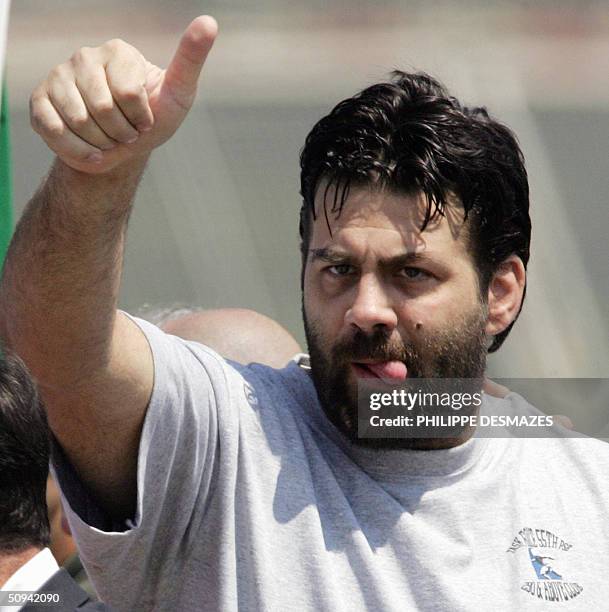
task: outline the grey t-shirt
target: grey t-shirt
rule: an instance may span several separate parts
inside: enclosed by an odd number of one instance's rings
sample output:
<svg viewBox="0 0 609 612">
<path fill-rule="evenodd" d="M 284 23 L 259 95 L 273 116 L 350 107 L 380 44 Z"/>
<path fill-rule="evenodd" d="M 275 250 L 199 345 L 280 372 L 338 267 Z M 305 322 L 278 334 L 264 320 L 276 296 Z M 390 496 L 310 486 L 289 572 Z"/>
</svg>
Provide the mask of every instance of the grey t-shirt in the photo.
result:
<svg viewBox="0 0 609 612">
<path fill-rule="evenodd" d="M 208 348 L 164 334 L 152 325 L 139 321 L 152 346 L 155 368 L 154 388 L 140 442 L 136 515 L 125 525 L 112 525 L 95 506 L 59 452 L 54 462 L 68 506 L 68 516 L 86 567 L 101 598 L 124 612 L 155 610 L 166 612 L 208 610 L 322 611 L 385 610 L 473 611 L 490 610 L 600 610 L 609 608 L 609 519 L 609 445 L 593 439 L 472 439 L 457 448 L 432 451 L 376 451 L 353 446 L 325 419 L 308 373 L 293 364 L 282 370 L 228 363 Z M 525 403 L 513 393 L 504 402 Z"/>
</svg>

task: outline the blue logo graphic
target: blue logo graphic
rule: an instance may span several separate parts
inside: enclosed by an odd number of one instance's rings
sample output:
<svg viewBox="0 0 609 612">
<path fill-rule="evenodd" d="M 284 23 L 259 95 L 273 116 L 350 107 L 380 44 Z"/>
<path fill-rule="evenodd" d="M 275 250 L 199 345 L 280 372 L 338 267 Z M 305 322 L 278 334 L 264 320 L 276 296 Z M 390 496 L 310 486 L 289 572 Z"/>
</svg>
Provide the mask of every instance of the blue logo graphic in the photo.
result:
<svg viewBox="0 0 609 612">
<path fill-rule="evenodd" d="M 562 580 L 562 576 L 557 573 L 553 568 L 554 558 L 547 556 L 542 556 L 538 554 L 533 554 L 532 547 L 528 547 L 529 556 L 533 567 L 539 580 Z"/>
</svg>

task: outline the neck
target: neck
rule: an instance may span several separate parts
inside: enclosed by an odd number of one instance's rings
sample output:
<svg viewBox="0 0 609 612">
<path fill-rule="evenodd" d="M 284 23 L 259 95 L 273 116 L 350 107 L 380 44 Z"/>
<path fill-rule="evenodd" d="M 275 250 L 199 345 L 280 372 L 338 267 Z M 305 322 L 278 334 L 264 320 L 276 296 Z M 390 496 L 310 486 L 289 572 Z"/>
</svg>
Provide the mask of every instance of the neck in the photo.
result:
<svg viewBox="0 0 609 612">
<path fill-rule="evenodd" d="M 21 567 L 42 550 L 40 547 L 33 546 L 20 550 L 17 552 L 0 552 L 0 587 Z"/>
</svg>

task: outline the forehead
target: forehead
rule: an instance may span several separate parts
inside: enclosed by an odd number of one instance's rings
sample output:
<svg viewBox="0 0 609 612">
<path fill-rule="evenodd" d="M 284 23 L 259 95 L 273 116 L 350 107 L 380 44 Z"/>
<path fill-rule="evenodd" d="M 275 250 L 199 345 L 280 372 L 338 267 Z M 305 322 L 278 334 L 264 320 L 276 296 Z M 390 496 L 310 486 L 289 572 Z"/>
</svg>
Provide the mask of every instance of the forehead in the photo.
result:
<svg viewBox="0 0 609 612">
<path fill-rule="evenodd" d="M 323 187 L 317 190 L 315 201 L 316 218 L 313 223 L 310 248 L 316 249 L 339 245 L 349 249 L 393 250 L 399 248 L 412 252 L 433 251 L 468 254 L 468 229 L 463 219 L 463 209 L 456 201 L 446 204 L 444 216 L 438 215 L 421 231 L 427 209 L 427 200 L 422 193 L 404 194 L 366 186 L 352 187 L 339 215 L 331 211 L 335 196 L 334 190 Z"/>
</svg>

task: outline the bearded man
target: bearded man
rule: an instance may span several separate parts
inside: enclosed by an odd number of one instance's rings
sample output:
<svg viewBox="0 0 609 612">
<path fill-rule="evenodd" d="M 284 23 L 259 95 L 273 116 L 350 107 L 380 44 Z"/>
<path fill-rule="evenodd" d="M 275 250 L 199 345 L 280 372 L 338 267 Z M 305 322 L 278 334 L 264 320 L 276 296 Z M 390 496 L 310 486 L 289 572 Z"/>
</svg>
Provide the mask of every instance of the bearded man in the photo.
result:
<svg viewBox="0 0 609 612">
<path fill-rule="evenodd" d="M 525 290 L 530 234 L 527 175 L 515 137 L 482 109 L 467 109 L 427 75 L 401 73 L 342 102 L 311 130 L 302 153 L 301 215 L 303 312 L 310 355 L 311 373 L 293 364 L 281 370 L 228 362 L 203 345 L 182 340 L 116 310 L 127 221 L 136 188 L 150 152 L 172 136 L 193 103 L 199 73 L 217 32 L 214 20 L 203 16 L 189 25 L 167 70 L 150 65 L 136 49 L 118 40 L 77 52 L 70 61 L 55 68 L 31 97 L 32 125 L 59 157 L 20 222 L 5 269 L 1 297 L 5 338 L 24 358 L 39 382 L 56 440 L 54 465 L 84 564 L 100 596 L 121 610 L 540 610 L 547 601 L 569 601 L 570 609 L 601 609 L 609 598 L 603 562 L 608 552 L 609 453 L 603 442 L 580 439 L 486 439 L 465 430 L 454 438 L 370 442 L 357 437 L 357 387 L 362 378 L 393 382 L 429 377 L 478 378 L 484 374 L 486 353 L 498 349 L 519 314 Z M 562 568 L 560 579 L 539 581 L 525 550 L 542 547 Z M 523 409 L 524 399 L 512 393 L 503 400 L 484 400 Z"/>
</svg>

